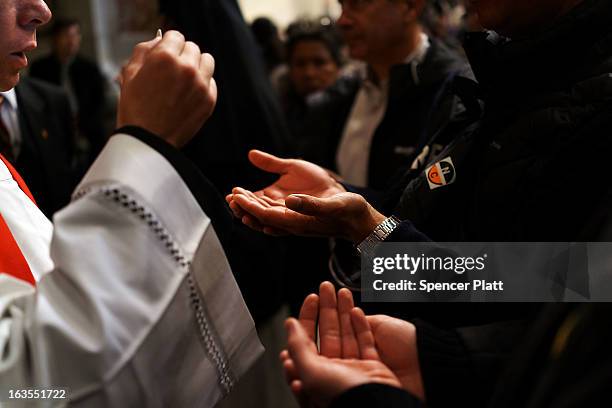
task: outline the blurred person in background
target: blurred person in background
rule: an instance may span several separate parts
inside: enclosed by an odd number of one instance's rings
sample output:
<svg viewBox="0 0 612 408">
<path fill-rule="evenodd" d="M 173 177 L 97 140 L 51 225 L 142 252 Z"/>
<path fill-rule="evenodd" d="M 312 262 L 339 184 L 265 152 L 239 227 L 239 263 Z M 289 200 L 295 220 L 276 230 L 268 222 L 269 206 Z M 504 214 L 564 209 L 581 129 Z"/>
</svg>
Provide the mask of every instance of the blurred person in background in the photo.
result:
<svg viewBox="0 0 612 408">
<path fill-rule="evenodd" d="M 280 89 L 281 104 L 284 110 L 292 135 L 298 134 L 303 126 L 308 109 L 309 102 L 321 96 L 321 93 L 336 83 L 339 77 L 342 64 L 341 50 L 338 42 L 330 32 L 328 28 L 314 22 L 309 24 L 304 23 L 289 32 L 286 47 L 287 62 L 288 68 L 284 86 Z"/>
<path fill-rule="evenodd" d="M 466 10 L 461 1 L 455 0 L 433 0 L 428 2 L 423 15 L 423 23 L 428 33 L 459 53 L 463 53 L 463 49 L 461 43 L 461 34 L 463 29 L 464 17 Z"/>
<path fill-rule="evenodd" d="M 85 166 L 93 161 L 97 156 L 108 139 L 105 130 L 104 116 L 106 109 L 105 93 L 106 89 L 106 80 L 96 63 L 80 55 L 82 36 L 79 20 L 73 19 L 57 19 L 52 26 L 52 52 L 48 56 L 33 62 L 30 71 L 30 76 L 43 80 L 62 87 L 66 92 L 69 98 L 70 104 L 76 119 L 79 140 L 85 144 L 86 157 L 81 164 Z"/>
<path fill-rule="evenodd" d="M 336 172 L 346 181 L 356 186 L 382 189 L 386 187 L 391 177 L 408 169 L 417 155 L 417 146 L 449 121 L 455 110 L 455 99 L 443 91 L 448 80 L 455 75 L 470 73 L 466 62 L 442 43 L 424 33 L 420 18 L 425 5 L 425 0 L 373 0 L 369 1 L 347 0 L 342 2 L 342 14 L 336 24 L 348 46 L 351 58 L 365 62 L 359 74 L 350 84 L 330 89 L 320 103 L 314 105 L 300 137 L 304 144 L 299 150 L 303 157 Z"/>
<path fill-rule="evenodd" d="M 295 93 L 302 98 L 323 91 L 333 85 L 337 79 L 342 64 L 339 46 L 323 27 L 319 28 L 305 29 L 301 32 L 294 32 L 287 40 L 287 56 L 291 85 Z"/>
<path fill-rule="evenodd" d="M 409 169 L 427 141 L 464 109 L 456 98 L 446 87 L 456 75 L 472 76 L 467 63 L 457 54 L 437 39 L 429 37 L 422 28 L 421 15 L 426 2 L 422 0 L 373 0 L 369 1 L 347 0 L 342 2 L 342 14 L 336 24 L 349 49 L 350 57 L 363 62 L 356 76 L 338 82 L 310 104 L 308 113 L 298 134 L 292 136 L 298 142 L 296 149 L 300 156 L 338 174 L 340 178 L 354 186 L 385 190 L 399 176 Z M 292 266 L 294 278 L 290 289 L 292 309 L 297 310 L 303 298 L 329 276 L 330 255 L 330 241 L 296 238 L 287 259 L 301 257 L 305 247 L 310 255 L 302 264 Z M 331 242 L 332 247 L 351 253 L 352 245 L 339 241 Z"/>
<path fill-rule="evenodd" d="M 278 29 L 275 23 L 270 19 L 266 17 L 259 17 L 252 22 L 250 28 L 257 43 L 260 54 L 263 59 L 268 75 L 272 75 L 275 69 L 285 62 L 285 57 L 283 47 L 283 43 L 280 37 Z"/>
</svg>

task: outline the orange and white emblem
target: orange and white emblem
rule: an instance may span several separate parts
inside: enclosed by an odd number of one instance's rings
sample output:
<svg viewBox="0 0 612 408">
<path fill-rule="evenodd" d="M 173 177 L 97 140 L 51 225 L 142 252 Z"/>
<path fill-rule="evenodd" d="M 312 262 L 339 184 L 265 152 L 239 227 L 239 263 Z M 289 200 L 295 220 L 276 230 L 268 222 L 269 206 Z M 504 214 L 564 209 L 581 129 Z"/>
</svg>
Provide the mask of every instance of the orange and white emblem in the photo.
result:
<svg viewBox="0 0 612 408">
<path fill-rule="evenodd" d="M 451 157 L 447 157 L 426 169 L 425 173 L 430 189 L 433 190 L 454 183 L 456 177 L 456 173 L 454 165 L 452 161 Z"/>
</svg>

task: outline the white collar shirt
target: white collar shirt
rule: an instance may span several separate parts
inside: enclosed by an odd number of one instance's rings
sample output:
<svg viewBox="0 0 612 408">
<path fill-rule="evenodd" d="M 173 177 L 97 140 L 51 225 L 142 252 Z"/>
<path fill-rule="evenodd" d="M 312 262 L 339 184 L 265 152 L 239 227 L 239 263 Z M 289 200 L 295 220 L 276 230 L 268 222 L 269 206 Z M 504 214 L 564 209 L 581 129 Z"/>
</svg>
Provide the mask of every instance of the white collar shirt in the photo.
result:
<svg viewBox="0 0 612 408">
<path fill-rule="evenodd" d="M 377 128 L 381 123 L 386 113 L 389 93 L 389 80 L 382 81 L 377 84 L 373 81 L 368 67 L 364 66 L 361 72 L 363 82 L 357 94 L 341 138 L 336 157 L 336 163 L 339 174 L 347 183 L 360 187 L 368 186 L 368 166 L 372 141 Z M 411 64 L 415 67 L 424 60 L 430 46 L 429 37 L 422 33 L 420 42 L 416 49 L 404 60 L 404 64 Z"/>
</svg>

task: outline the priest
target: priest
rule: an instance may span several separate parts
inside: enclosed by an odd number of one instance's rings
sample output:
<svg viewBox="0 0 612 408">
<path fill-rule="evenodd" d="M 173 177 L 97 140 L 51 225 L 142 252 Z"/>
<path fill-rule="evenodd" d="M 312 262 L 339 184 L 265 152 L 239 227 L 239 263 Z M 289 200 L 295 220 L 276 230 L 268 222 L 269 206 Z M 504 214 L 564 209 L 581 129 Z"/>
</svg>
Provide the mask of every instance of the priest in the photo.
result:
<svg viewBox="0 0 612 408">
<path fill-rule="evenodd" d="M 72 203 L 55 215 L 53 227 L 38 209 L 27 187 L 6 159 L 0 160 L 0 385 L 0 400 L 26 404 L 22 390 L 33 390 L 29 397 L 60 397 L 80 406 L 212 406 L 229 391 L 262 351 L 254 327 L 233 277 L 211 220 L 202 210 L 206 205 L 206 181 L 179 152 L 212 113 L 217 98 L 213 58 L 174 30 L 150 42 L 139 44 L 123 72 L 118 118 L 119 128 L 75 191 Z M 0 7 L 0 91 L 6 91 L 17 85 L 20 71 L 28 65 L 25 53 L 36 47 L 36 28 L 51 19 L 50 11 L 42 0 L 5 0 Z M 0 137 L 0 148 L 5 149 L 10 140 Z M 42 390 L 63 389 L 62 393 L 48 394 Z"/>
</svg>

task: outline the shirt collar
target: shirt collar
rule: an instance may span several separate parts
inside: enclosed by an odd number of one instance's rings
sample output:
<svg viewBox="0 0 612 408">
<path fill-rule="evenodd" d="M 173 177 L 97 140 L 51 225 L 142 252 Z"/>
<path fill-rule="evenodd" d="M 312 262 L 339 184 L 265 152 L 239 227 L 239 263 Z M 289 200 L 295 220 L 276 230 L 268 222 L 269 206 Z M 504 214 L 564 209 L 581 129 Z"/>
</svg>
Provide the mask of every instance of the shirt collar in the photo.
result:
<svg viewBox="0 0 612 408">
<path fill-rule="evenodd" d="M 8 102 L 8 103 L 12 109 L 17 109 L 17 96 L 14 88 L 10 90 L 5 92 L 0 92 L 0 96 L 1 94 L 5 99 L 5 103 Z"/>
<path fill-rule="evenodd" d="M 419 64 L 423 62 L 431 45 L 430 40 L 427 34 L 421 32 L 419 42 L 415 50 L 406 57 L 401 65 Z M 358 74 L 360 75 L 361 79 L 367 82 L 373 86 L 376 86 L 373 77 L 373 73 L 371 69 L 368 65 L 364 63 L 358 70 Z"/>
<path fill-rule="evenodd" d="M 427 52 L 430 47 L 430 42 L 429 38 L 425 33 L 421 33 L 419 43 L 414 51 L 405 59 L 404 64 L 410 64 L 414 62 L 419 63 L 423 62 L 426 56 Z"/>
</svg>

